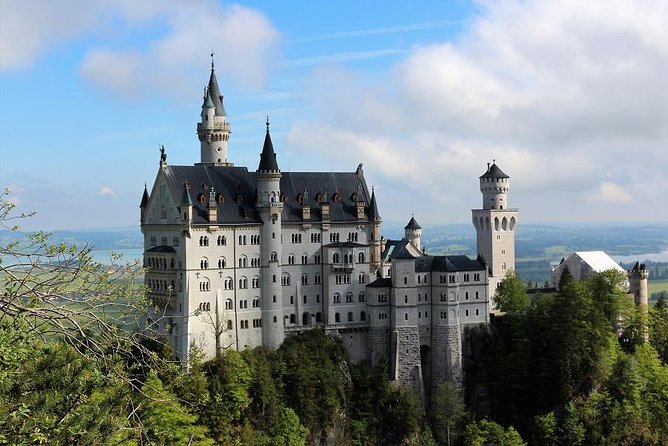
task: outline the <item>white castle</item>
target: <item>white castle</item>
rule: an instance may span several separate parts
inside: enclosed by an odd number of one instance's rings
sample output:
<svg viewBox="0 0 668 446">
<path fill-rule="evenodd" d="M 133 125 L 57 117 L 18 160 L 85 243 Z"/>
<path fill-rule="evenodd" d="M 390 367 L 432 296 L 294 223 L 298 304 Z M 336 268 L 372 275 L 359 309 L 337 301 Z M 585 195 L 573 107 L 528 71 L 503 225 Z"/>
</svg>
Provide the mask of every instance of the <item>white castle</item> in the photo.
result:
<svg viewBox="0 0 668 446">
<path fill-rule="evenodd" d="M 200 162 L 190 166 L 169 166 L 163 149 L 157 176 L 150 193 L 145 188 L 141 203 L 141 229 L 144 236 L 145 281 L 157 311 L 148 317 L 147 325 L 162 333 L 183 361 L 193 348 L 201 349 L 209 359 L 222 349 L 278 348 L 288 335 L 318 328 L 343 339 L 353 361 L 371 360 L 375 364 L 383 358 L 390 364 L 390 378 L 419 390 L 444 379 L 462 380 L 462 333 L 468 324 L 488 323 L 491 306 L 490 291 L 515 263 L 514 238 L 517 210 L 508 207 L 509 178 L 493 163 L 480 178 L 483 206 L 472 211 L 479 255 L 476 260 L 463 256 L 430 256 L 421 247 L 421 228 L 412 217 L 401 241 L 381 238 L 381 220 L 374 191 L 368 188 L 361 164 L 352 172 L 282 172 L 279 167 L 267 123 L 264 143 L 256 171 L 228 162 L 228 143 L 231 130 L 212 64 L 197 131 L 200 142 Z"/>
</svg>

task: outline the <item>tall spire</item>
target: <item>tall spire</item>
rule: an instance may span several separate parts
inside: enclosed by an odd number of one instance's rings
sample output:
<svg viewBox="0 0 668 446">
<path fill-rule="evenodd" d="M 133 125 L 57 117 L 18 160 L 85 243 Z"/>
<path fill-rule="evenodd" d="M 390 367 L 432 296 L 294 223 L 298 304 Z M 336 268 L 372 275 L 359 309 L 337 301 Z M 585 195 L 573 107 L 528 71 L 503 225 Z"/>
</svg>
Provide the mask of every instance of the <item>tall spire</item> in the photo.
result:
<svg viewBox="0 0 668 446">
<path fill-rule="evenodd" d="M 369 210 L 369 219 L 372 221 L 380 221 L 380 216 L 378 211 L 376 199 L 375 194 L 375 190 L 372 186 L 372 193 Z"/>
<path fill-rule="evenodd" d="M 226 114 L 223 103 L 223 96 L 221 95 L 216 76 L 215 71 L 214 61 L 213 57 L 215 53 L 212 50 L 211 57 L 212 58 L 211 65 L 211 72 L 210 79 L 208 85 L 208 91 L 211 96 L 213 103 L 215 107 L 215 114 L 218 116 L 226 116 Z"/>
<path fill-rule="evenodd" d="M 274 151 L 269 129 L 270 124 L 269 122 L 269 118 L 267 115 L 266 126 L 266 133 L 262 152 L 260 156 L 260 161 L 258 169 L 258 172 L 263 171 L 272 171 L 279 172 L 280 170 L 278 166 L 276 158 L 276 154 Z"/>
</svg>

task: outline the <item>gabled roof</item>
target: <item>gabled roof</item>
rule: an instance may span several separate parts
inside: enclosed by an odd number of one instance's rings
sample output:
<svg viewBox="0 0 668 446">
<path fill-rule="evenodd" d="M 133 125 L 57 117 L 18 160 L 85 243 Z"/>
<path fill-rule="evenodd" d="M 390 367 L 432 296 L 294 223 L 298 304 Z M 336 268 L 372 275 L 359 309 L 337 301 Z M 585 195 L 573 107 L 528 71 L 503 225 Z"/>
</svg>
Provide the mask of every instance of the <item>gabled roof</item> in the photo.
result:
<svg viewBox="0 0 668 446">
<path fill-rule="evenodd" d="M 189 193 L 189 189 L 188 182 L 184 180 L 183 184 L 181 198 L 180 203 L 181 205 L 192 206 L 192 201 Z"/>
<path fill-rule="evenodd" d="M 617 262 L 602 251 L 586 251 L 584 252 L 580 251 L 570 255 L 576 255 L 582 259 L 586 264 L 590 266 L 593 271 L 602 272 L 610 269 L 614 269 L 619 271 L 626 272 Z"/>
<path fill-rule="evenodd" d="M 415 230 L 422 229 L 415 219 L 413 215 L 408 223 L 404 228 L 405 229 Z"/>
<path fill-rule="evenodd" d="M 497 163 L 493 163 L 488 169 L 486 173 L 479 177 L 482 178 L 509 178 L 509 176 L 504 173 L 496 164 Z"/>
</svg>

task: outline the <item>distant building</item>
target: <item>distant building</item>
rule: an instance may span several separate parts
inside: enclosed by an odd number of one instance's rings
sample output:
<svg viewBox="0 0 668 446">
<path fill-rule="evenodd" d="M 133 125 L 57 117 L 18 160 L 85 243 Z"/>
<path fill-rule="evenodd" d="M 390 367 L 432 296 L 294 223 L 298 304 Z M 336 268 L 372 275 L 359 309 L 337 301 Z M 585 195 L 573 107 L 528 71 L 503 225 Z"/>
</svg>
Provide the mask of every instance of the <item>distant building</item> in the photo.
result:
<svg viewBox="0 0 668 446">
<path fill-rule="evenodd" d="M 508 208 L 509 177 L 493 163 L 480 178 L 483 206 L 473 211 L 473 223 L 478 233 L 478 257 L 428 255 L 421 247 L 421 228 L 414 217 L 407 223 L 403 240 L 386 240 L 381 237 L 381 220 L 374 191 L 368 188 L 361 164 L 351 172 L 281 172 L 267 123 L 258 168 L 236 167 L 228 161 L 228 146 L 231 130 L 213 66 L 196 129 L 200 143 L 200 161 L 190 166 L 170 166 L 162 152 L 157 175 L 150 192 L 145 188 L 140 207 L 144 247 L 145 282 L 158 309 L 147 318 L 147 326 L 163 334 L 183 361 L 194 347 L 211 357 L 220 349 L 278 348 L 286 336 L 316 328 L 341 338 L 355 361 L 388 359 L 393 379 L 417 389 L 444 379 L 462 379 L 462 332 L 467 325 L 489 322 L 490 292 L 507 271 L 514 268 L 514 232 L 518 210 Z"/>
<path fill-rule="evenodd" d="M 625 274 L 626 272 L 617 262 L 602 251 L 583 251 L 579 252 L 575 252 L 560 261 L 560 263 L 552 268 L 552 282 L 557 289 L 563 270 L 567 267 L 574 279 L 578 281 L 585 280 L 590 277 L 593 273 L 599 273 L 610 269 L 618 271 Z"/>
</svg>

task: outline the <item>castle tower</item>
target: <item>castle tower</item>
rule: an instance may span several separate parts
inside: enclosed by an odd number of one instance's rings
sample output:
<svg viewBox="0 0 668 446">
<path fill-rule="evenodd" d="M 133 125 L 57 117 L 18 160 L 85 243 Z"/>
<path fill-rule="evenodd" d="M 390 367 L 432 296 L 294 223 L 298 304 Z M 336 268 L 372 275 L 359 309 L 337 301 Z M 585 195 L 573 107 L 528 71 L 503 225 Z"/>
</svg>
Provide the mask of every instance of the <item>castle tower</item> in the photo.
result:
<svg viewBox="0 0 668 446">
<path fill-rule="evenodd" d="M 405 237 L 419 252 L 421 249 L 421 237 L 422 229 L 413 216 L 412 217 L 408 224 L 404 227 L 405 231 Z"/>
<path fill-rule="evenodd" d="M 212 59 L 211 68 L 211 73 L 208 85 L 205 89 L 204 93 L 201 117 L 201 122 L 197 123 L 197 134 L 200 142 L 201 156 L 201 160 L 199 164 L 212 164 L 216 165 L 233 166 L 228 161 L 228 142 L 231 131 L 230 124 L 227 120 L 226 113 L 223 104 L 223 97 L 220 93 Z"/>
<path fill-rule="evenodd" d="M 480 178 L 480 188 L 483 198 L 482 209 L 472 209 L 472 220 L 477 232 L 477 254 L 482 257 L 486 264 L 490 275 L 490 301 L 494 310 L 493 300 L 496 288 L 498 284 L 504 277 L 508 271 L 515 269 L 515 227 L 518 220 L 518 209 L 510 209 L 507 196 L 510 186 L 510 178 L 494 163 L 490 166 L 488 162 L 487 170 Z"/>
<path fill-rule="evenodd" d="M 633 268 L 627 272 L 629 283 L 629 293 L 633 295 L 636 305 L 643 306 L 647 308 L 649 300 L 648 289 L 648 280 L 649 272 L 644 264 L 636 263 Z"/>
<path fill-rule="evenodd" d="M 261 260 L 262 294 L 261 298 L 262 318 L 262 345 L 268 348 L 277 349 L 284 340 L 284 327 L 281 288 L 281 216 L 284 204 L 280 201 L 280 188 L 281 172 L 278 166 L 269 131 L 269 122 L 267 118 L 266 127 L 266 133 L 257 173 L 257 202 L 256 207 L 263 222 L 261 233 Z"/>
</svg>

